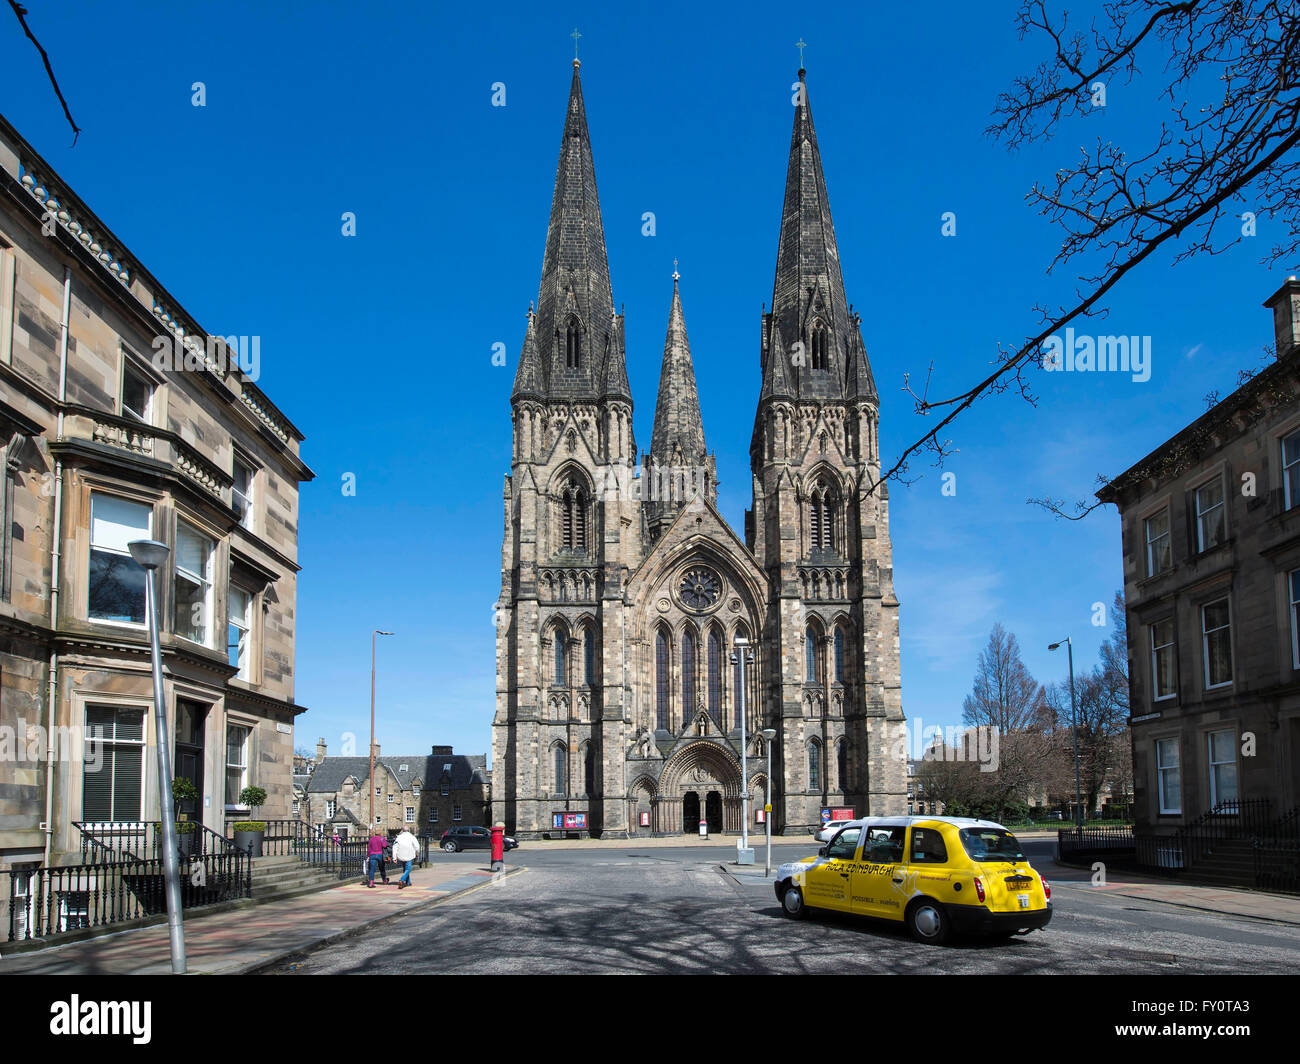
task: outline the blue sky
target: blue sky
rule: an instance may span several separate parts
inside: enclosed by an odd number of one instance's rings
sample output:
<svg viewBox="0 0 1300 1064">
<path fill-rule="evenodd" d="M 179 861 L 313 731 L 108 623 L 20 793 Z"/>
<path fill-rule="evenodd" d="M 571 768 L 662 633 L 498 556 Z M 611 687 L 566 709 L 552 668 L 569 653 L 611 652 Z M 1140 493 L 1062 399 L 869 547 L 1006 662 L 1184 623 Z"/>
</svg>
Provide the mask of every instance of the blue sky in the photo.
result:
<svg viewBox="0 0 1300 1064">
<path fill-rule="evenodd" d="M 82 135 L 76 146 L 34 50 L 7 13 L 0 21 L 5 114 L 210 332 L 261 336 L 261 385 L 307 436 L 302 454 L 318 476 L 301 494 L 297 700 L 311 710 L 297 722 L 300 747 L 368 731 L 370 629 L 395 630 L 380 646 L 378 736 L 386 752 L 418 752 L 437 742 L 470 753 L 488 751 L 495 693 L 492 607 L 499 589 L 502 481 L 511 461 L 509 396 L 529 302 L 536 294 L 572 59 L 571 28 L 580 27 L 583 82 L 616 301 L 625 305 L 637 441 L 648 444 L 676 257 L 709 446 L 717 452 L 721 512 L 739 530 L 750 499 L 747 449 L 758 390 L 759 313 L 772 287 L 800 36 L 848 295 L 858 310 L 881 396 L 882 454 L 892 456 L 928 428 L 901 389 L 905 372 L 918 390 L 933 362 L 932 395 L 960 390 L 984 375 L 1000 341 L 1017 345 L 1035 328 L 1034 303 L 1068 298 L 1073 273 L 1045 274 L 1060 238 L 1023 200 L 1096 136 L 1142 147 L 1161 116 L 1149 85 L 1109 85 L 1107 107 L 1015 155 L 982 135 L 998 94 L 1045 56 L 1040 39 L 1017 40 L 1012 3 L 813 12 L 767 2 L 717 10 L 669 1 L 618 12 L 603 4 L 538 5 L 49 3 L 29 0 L 29 22 L 47 49 Z M 941 495 L 941 473 L 921 460 L 891 494 L 896 587 L 901 601 L 904 710 L 927 725 L 957 723 L 979 653 L 995 620 L 1019 636 L 1029 668 L 1043 682 L 1065 678 L 1065 658 L 1045 645 L 1072 633 L 1082 670 L 1111 630 L 1091 625 L 1093 602 L 1109 603 L 1122 581 L 1118 518 L 1109 507 L 1074 525 L 1025 504 L 1030 496 L 1083 497 L 1202 413 L 1206 392 L 1226 394 L 1273 336 L 1262 302 L 1285 276 L 1259 264 L 1271 237 L 1264 217 L 1257 237 L 1219 257 L 1179 265 L 1153 259 L 1122 284 L 1107 320 L 1077 330 L 1151 336 L 1153 373 L 1145 384 L 1117 374 L 1038 374 L 1036 408 L 1011 393 L 985 400 L 951 427 L 956 495 Z M 357 236 L 341 236 L 342 212 L 356 212 Z M 940 236 L 943 212 L 957 214 L 957 236 Z M 507 345 L 508 367 L 490 364 L 495 342 Z M 205 83 L 206 107 L 190 104 L 195 81 Z M 656 235 L 642 236 L 643 212 L 655 213 Z M 506 85 L 506 106 L 491 106 L 495 82 Z M 344 474 L 356 474 L 356 496 L 341 493 Z"/>
</svg>

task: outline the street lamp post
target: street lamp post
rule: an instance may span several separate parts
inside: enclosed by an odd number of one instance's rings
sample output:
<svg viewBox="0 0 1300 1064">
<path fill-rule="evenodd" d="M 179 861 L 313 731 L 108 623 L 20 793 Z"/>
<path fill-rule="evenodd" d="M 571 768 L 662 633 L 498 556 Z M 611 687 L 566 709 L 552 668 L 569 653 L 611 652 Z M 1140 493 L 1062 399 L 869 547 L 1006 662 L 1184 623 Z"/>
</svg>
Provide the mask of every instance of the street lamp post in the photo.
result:
<svg viewBox="0 0 1300 1064">
<path fill-rule="evenodd" d="M 391 636 L 393 632 L 373 629 L 372 636 L 371 709 L 370 718 L 369 775 L 368 781 L 369 799 L 369 822 L 368 831 L 373 832 L 375 823 L 374 801 L 375 797 L 374 774 L 374 734 L 375 712 L 376 637 L 380 635 Z"/>
<path fill-rule="evenodd" d="M 160 810 L 163 829 L 163 863 L 170 952 L 173 974 L 186 975 L 186 960 L 179 876 L 179 861 L 170 769 L 170 760 L 159 634 L 160 618 L 157 601 L 157 581 L 156 570 L 167 562 L 170 551 L 166 544 L 151 540 L 135 540 L 127 544 L 130 555 L 146 574 L 146 605 L 151 652 Z"/>
<path fill-rule="evenodd" d="M 747 764 L 747 716 L 745 700 L 746 688 L 745 665 L 754 663 L 754 656 L 747 639 L 742 636 L 735 639 L 731 662 L 739 666 L 739 686 L 738 705 L 740 710 L 742 775 L 741 786 L 742 816 L 742 830 L 738 863 L 752 863 L 752 856 L 749 852 L 748 835 L 748 802 L 749 798 Z"/>
<path fill-rule="evenodd" d="M 1067 636 L 1066 640 L 1057 642 L 1049 645 L 1049 651 L 1054 651 L 1064 642 L 1067 646 L 1069 665 L 1072 723 L 1076 792 L 1076 826 L 1081 834 L 1083 827 L 1083 810 L 1081 800 L 1077 716 L 1073 667 L 1071 638 Z"/>
<path fill-rule="evenodd" d="M 771 800 L 772 788 L 771 778 L 772 768 L 772 743 L 776 734 L 775 729 L 769 728 L 763 730 L 762 734 L 766 742 L 767 767 L 766 774 L 766 792 L 764 814 L 764 818 L 766 833 L 766 855 L 765 878 L 771 876 L 771 828 L 770 821 L 772 804 Z"/>
</svg>

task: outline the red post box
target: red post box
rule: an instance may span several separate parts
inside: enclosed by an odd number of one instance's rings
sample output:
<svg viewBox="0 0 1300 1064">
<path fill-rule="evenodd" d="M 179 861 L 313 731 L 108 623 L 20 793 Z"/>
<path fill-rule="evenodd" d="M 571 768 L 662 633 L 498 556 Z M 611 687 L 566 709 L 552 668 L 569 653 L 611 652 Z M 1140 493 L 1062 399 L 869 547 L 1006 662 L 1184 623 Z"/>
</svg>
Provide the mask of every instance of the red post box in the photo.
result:
<svg viewBox="0 0 1300 1064">
<path fill-rule="evenodd" d="M 491 829 L 491 871 L 496 872 L 503 870 L 504 848 L 504 823 L 496 823 Z"/>
</svg>

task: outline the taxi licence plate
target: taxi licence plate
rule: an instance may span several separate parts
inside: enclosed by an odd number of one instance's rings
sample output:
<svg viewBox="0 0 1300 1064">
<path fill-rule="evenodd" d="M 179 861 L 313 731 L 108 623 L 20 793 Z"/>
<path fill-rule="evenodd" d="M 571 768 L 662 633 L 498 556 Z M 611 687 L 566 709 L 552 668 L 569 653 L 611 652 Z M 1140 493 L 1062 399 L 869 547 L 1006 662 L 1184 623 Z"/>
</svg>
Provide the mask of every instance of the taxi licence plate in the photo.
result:
<svg viewBox="0 0 1300 1064">
<path fill-rule="evenodd" d="M 1028 894 L 1019 894 L 1017 896 L 1020 908 L 1025 909 L 1029 907 L 1030 898 Z"/>
</svg>

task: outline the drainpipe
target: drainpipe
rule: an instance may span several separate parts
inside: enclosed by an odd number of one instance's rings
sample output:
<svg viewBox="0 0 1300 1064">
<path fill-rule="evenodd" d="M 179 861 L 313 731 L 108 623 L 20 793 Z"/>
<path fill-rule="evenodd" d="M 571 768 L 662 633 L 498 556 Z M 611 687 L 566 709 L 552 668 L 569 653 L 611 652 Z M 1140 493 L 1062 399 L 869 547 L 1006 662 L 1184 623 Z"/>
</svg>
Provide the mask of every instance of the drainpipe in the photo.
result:
<svg viewBox="0 0 1300 1064">
<path fill-rule="evenodd" d="M 52 632 L 48 668 L 49 680 L 46 736 L 47 740 L 46 790 L 43 867 L 49 867 L 52 846 L 53 824 L 53 793 L 54 779 L 58 659 L 56 637 L 58 620 L 63 466 L 61 459 L 55 458 L 54 512 L 51 539 L 50 626 Z M 60 343 L 60 368 L 56 440 L 62 441 L 64 434 L 64 406 L 66 399 L 66 385 L 69 329 L 71 273 L 70 266 L 65 266 Z"/>
</svg>

